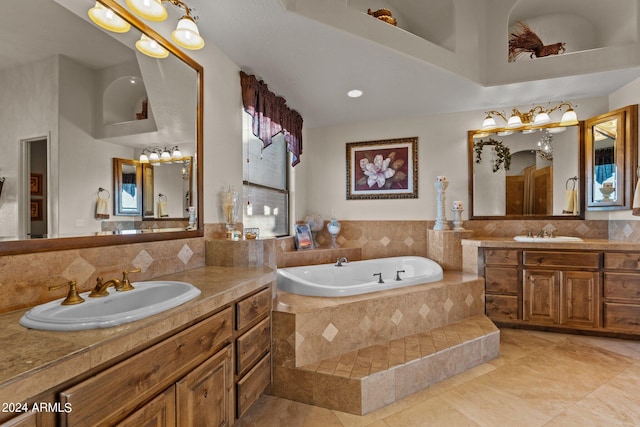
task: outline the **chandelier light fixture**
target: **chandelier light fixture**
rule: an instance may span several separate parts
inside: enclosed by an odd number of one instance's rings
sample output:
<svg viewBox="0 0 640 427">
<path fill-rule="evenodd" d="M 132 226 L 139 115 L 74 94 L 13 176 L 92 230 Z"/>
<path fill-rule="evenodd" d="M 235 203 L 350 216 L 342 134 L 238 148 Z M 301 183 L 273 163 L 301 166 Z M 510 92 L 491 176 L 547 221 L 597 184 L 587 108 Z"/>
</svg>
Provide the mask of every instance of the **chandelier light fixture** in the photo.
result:
<svg viewBox="0 0 640 427">
<path fill-rule="evenodd" d="M 511 130 L 515 130 L 526 127 L 534 127 L 543 126 L 551 123 L 550 113 L 565 108 L 567 108 L 557 126 L 564 127 L 578 124 L 577 114 L 575 113 L 574 106 L 569 102 L 564 101 L 553 107 L 546 108 L 542 106 L 534 106 L 529 111 L 523 112 L 513 107 L 511 116 L 507 119 L 506 115 L 502 112 L 494 110 L 487 112 L 481 128 L 482 131 L 491 131 L 500 128 L 505 128 Z M 506 126 L 498 126 L 494 117 L 496 116 L 500 117 L 506 122 Z"/>
<path fill-rule="evenodd" d="M 182 10 L 184 14 L 178 21 L 176 28 L 171 34 L 171 38 L 177 45 L 186 49 L 197 50 L 203 48 L 205 43 L 199 32 L 196 23 L 197 17 L 192 15 L 194 9 L 189 7 L 186 3 L 180 0 L 126 0 L 127 7 L 135 14 L 144 19 L 155 22 L 164 21 L 169 15 L 164 3 L 169 3 Z M 97 25 L 109 31 L 123 33 L 129 31 L 130 25 L 112 10 L 96 0 L 94 7 L 88 11 L 90 19 Z M 156 58 L 163 58 L 168 56 L 168 51 L 161 46 L 155 41 L 144 34 L 136 44 L 136 48 L 146 55 Z"/>
</svg>

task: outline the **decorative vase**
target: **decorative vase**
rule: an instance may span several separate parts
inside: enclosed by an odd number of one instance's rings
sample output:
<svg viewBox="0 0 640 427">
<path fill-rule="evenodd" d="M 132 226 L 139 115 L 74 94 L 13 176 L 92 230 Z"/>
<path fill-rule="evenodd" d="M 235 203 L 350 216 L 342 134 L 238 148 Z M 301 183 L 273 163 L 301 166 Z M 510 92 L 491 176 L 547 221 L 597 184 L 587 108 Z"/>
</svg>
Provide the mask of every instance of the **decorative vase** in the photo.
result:
<svg viewBox="0 0 640 427">
<path fill-rule="evenodd" d="M 453 214 L 453 230 L 456 231 L 465 230 L 462 226 L 462 221 L 461 217 L 464 210 L 465 209 L 459 208 L 455 208 L 455 206 L 452 210 Z"/>
<path fill-rule="evenodd" d="M 434 230 L 448 230 L 449 226 L 446 224 L 445 207 L 445 191 L 448 186 L 448 182 L 445 176 L 438 176 L 434 184 L 438 193 L 437 198 L 437 213 L 436 222 L 434 226 Z"/>
<path fill-rule="evenodd" d="M 223 213 L 225 220 L 227 231 L 227 239 L 232 240 L 237 240 L 237 234 L 234 232 L 236 224 L 238 220 L 239 208 L 239 194 L 233 190 L 231 186 L 230 189 L 222 194 L 222 201 Z"/>
<path fill-rule="evenodd" d="M 333 219 L 327 224 L 327 230 L 329 233 L 331 237 L 331 241 L 330 248 L 336 248 L 340 247 L 338 243 L 337 244 L 336 239 L 341 229 L 341 225 L 340 224 L 337 220 Z"/>
</svg>

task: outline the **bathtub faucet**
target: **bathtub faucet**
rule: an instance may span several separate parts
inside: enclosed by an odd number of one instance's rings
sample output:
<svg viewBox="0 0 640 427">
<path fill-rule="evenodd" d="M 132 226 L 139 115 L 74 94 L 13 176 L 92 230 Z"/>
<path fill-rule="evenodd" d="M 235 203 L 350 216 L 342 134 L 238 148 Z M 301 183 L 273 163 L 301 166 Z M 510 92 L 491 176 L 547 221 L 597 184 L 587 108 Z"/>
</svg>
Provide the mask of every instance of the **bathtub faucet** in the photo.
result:
<svg viewBox="0 0 640 427">
<path fill-rule="evenodd" d="M 376 283 L 384 283 L 383 279 L 382 278 L 382 273 L 376 273 L 372 275 L 374 276 L 378 276 L 378 282 Z"/>
<path fill-rule="evenodd" d="M 344 263 L 348 264 L 349 262 L 347 258 L 345 257 L 340 257 L 342 258 L 338 258 L 337 261 L 335 265 L 337 267 L 341 267 L 343 264 Z"/>
<path fill-rule="evenodd" d="M 404 270 L 397 270 L 396 272 L 396 276 L 395 280 L 397 281 L 401 281 L 402 280 L 400 276 L 400 273 L 404 273 L 406 271 Z"/>
</svg>

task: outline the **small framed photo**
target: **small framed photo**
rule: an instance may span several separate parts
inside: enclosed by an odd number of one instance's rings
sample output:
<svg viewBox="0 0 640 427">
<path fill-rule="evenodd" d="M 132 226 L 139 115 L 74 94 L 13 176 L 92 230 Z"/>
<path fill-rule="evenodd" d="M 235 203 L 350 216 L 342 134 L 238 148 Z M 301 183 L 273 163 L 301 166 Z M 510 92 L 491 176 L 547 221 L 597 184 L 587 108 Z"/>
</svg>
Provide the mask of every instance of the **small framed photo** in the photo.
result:
<svg viewBox="0 0 640 427">
<path fill-rule="evenodd" d="M 295 224 L 295 238 L 296 246 L 298 250 L 307 249 L 311 249 L 314 247 L 311 230 L 308 224 Z"/>
<path fill-rule="evenodd" d="M 42 221 L 43 219 L 43 200 L 41 199 L 32 199 L 30 202 L 30 219 L 34 221 Z"/>
<path fill-rule="evenodd" d="M 43 174 L 36 173 L 32 173 L 30 177 L 30 191 L 31 195 L 42 195 L 43 193 Z"/>
</svg>

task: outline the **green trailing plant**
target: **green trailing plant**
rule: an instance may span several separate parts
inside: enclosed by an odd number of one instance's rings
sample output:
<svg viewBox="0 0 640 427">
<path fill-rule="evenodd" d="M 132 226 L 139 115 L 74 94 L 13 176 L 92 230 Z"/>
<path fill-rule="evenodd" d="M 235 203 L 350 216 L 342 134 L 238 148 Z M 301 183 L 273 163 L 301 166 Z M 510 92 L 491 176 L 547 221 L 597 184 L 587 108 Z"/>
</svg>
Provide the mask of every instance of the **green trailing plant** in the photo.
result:
<svg viewBox="0 0 640 427">
<path fill-rule="evenodd" d="M 482 153 L 483 147 L 489 145 L 494 147 L 496 157 L 493 164 L 493 171 L 494 173 L 498 171 L 503 164 L 505 172 L 510 169 L 511 157 L 510 149 L 503 145 L 503 143 L 494 139 L 490 139 L 488 140 L 482 140 L 474 143 L 475 163 L 482 163 Z"/>
</svg>

